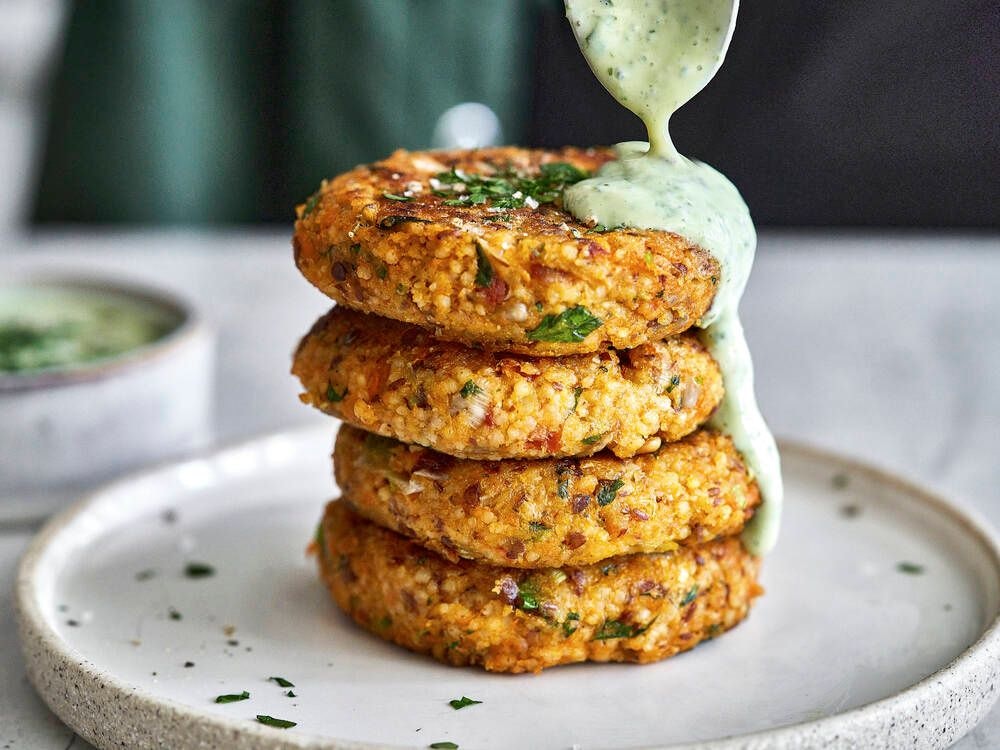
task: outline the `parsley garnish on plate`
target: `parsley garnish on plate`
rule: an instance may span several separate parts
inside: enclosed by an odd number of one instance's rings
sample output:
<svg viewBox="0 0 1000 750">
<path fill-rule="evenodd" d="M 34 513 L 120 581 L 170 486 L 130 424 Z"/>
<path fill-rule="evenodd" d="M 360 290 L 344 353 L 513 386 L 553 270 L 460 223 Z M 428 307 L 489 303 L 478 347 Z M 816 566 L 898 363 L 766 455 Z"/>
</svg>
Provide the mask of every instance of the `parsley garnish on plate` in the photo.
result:
<svg viewBox="0 0 1000 750">
<path fill-rule="evenodd" d="M 448 741 L 441 741 L 432 743 L 428 747 L 432 750 L 458 750 L 459 746 L 455 743 Z"/>
<path fill-rule="evenodd" d="M 911 575 L 919 575 L 924 573 L 925 569 L 922 565 L 907 561 L 903 561 L 898 563 L 896 567 L 899 572 Z"/>
<path fill-rule="evenodd" d="M 577 343 L 582 341 L 591 333 L 596 330 L 602 325 L 603 321 L 592 314 L 585 306 L 579 305 L 567 309 L 558 314 L 550 314 L 545 316 L 537 327 L 527 332 L 528 340 L 558 343 Z"/>
<path fill-rule="evenodd" d="M 293 683 L 282 677 L 276 676 L 271 676 L 267 680 L 274 682 L 278 685 L 283 688 L 291 688 L 296 686 Z"/>
<path fill-rule="evenodd" d="M 201 562 L 190 562 L 185 565 L 184 573 L 186 577 L 194 579 L 204 578 L 213 576 L 216 572 L 214 566 Z"/>
<path fill-rule="evenodd" d="M 459 699 L 453 699 L 449 701 L 449 704 L 453 709 L 458 710 L 465 707 L 482 703 L 482 701 L 472 699 L 465 696 L 463 696 Z"/>
<path fill-rule="evenodd" d="M 217 696 L 214 702 L 220 704 L 226 704 L 246 700 L 250 698 L 250 694 L 245 690 L 238 694 L 226 694 Z"/>
<path fill-rule="evenodd" d="M 295 727 L 298 723 L 291 721 L 277 718 L 266 715 L 256 715 L 256 720 L 260 723 L 272 727 L 285 729 Z"/>
</svg>

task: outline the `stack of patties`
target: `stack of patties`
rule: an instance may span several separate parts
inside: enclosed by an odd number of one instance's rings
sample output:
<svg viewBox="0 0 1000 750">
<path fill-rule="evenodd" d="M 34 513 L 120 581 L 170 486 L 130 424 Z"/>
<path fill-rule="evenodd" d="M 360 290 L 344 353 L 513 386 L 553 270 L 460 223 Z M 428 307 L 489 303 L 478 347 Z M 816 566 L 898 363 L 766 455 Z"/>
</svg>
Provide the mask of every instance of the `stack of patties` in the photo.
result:
<svg viewBox="0 0 1000 750">
<path fill-rule="evenodd" d="M 314 325 L 295 353 L 293 370 L 306 390 L 302 400 L 343 421 L 332 458 L 343 497 L 329 504 L 316 536 L 321 575 L 337 604 L 361 626 L 390 641 L 455 665 L 478 664 L 489 670 L 519 672 L 584 660 L 651 662 L 690 648 L 740 623 L 758 593 L 758 560 L 745 550 L 738 536 L 760 502 L 758 490 L 729 438 L 703 426 L 724 395 L 720 370 L 691 328 L 710 307 L 721 271 L 711 253 L 671 233 L 584 226 L 561 208 L 562 190 L 613 157 L 609 150 L 499 148 L 451 152 L 400 153 L 327 181 L 300 209 L 293 242 L 297 265 L 309 281 L 340 303 Z"/>
</svg>

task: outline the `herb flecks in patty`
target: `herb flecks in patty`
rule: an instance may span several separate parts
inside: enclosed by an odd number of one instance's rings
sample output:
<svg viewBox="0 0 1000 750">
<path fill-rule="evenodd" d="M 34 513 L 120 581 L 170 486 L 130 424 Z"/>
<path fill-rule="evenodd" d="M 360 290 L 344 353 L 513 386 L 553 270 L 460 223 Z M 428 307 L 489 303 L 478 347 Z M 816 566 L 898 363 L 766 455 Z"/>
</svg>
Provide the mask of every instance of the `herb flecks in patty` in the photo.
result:
<svg viewBox="0 0 1000 750">
<path fill-rule="evenodd" d="M 645 626 L 642 626 L 626 623 L 616 620 L 606 620 L 597 631 L 594 635 L 593 640 L 598 641 L 625 638 L 631 638 L 642 634 L 652 625 L 656 618 Z"/>
<path fill-rule="evenodd" d="M 619 478 L 612 480 L 600 480 L 597 492 L 596 499 L 599 506 L 606 506 L 615 500 L 619 489 L 623 488 L 624 482 Z"/>
<path fill-rule="evenodd" d="M 567 309 L 558 314 L 547 314 L 537 326 L 526 333 L 528 340 L 557 343 L 580 343 L 590 334 L 603 325 L 603 321 L 591 313 L 585 306 L 578 305 Z"/>
<path fill-rule="evenodd" d="M 488 287 L 493 283 L 494 277 L 494 270 L 486 253 L 481 244 L 477 243 L 476 248 L 477 269 L 475 279 L 475 286 L 484 288 Z"/>
<path fill-rule="evenodd" d="M 483 394 L 484 390 L 471 380 L 467 380 L 459 391 L 462 398 L 469 398 L 469 397 Z"/>
</svg>

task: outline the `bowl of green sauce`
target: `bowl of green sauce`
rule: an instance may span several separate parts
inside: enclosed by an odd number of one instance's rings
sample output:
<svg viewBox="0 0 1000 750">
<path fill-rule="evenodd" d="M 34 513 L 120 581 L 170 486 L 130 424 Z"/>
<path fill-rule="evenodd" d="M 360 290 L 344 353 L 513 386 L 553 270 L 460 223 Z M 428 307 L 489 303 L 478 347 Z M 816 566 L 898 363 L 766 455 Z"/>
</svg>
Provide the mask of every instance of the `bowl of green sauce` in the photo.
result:
<svg viewBox="0 0 1000 750">
<path fill-rule="evenodd" d="M 214 351 L 212 334 L 191 305 L 167 292 L 131 282 L 33 272 L 5 273 L 0 283 L 0 496 L 5 516 L 37 516 L 54 509 L 59 499 L 120 473 L 190 451 L 207 442 L 209 436 Z"/>
</svg>

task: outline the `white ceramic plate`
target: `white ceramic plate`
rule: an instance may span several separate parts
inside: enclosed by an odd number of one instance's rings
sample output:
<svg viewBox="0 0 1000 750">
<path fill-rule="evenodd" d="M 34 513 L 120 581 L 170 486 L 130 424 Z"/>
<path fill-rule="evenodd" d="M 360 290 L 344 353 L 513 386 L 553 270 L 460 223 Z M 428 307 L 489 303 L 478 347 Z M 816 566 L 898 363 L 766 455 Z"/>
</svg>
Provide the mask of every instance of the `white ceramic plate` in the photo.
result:
<svg viewBox="0 0 1000 750">
<path fill-rule="evenodd" d="M 789 502 L 781 543 L 764 567 L 766 593 L 746 623 L 725 636 L 657 665 L 578 665 L 520 677 L 447 667 L 382 642 L 351 625 L 331 604 L 304 552 L 324 502 L 332 494 L 328 429 L 278 435 L 141 475 L 106 488 L 50 522 L 23 558 L 16 594 L 29 677 L 51 708 L 82 736 L 100 748 L 268 748 L 423 747 L 446 740 L 467 748 L 806 747 L 945 747 L 969 730 L 994 703 L 1000 668 L 1000 553 L 990 533 L 948 504 L 898 480 L 838 458 L 786 444 L 783 451 Z M 192 580 L 182 572 L 189 561 L 210 563 L 216 575 Z M 295 729 L 274 729 L 255 722 L 257 713 L 295 721 Z M 249 691 L 247 701 L 216 705 L 215 695 Z M 456 712 L 447 701 L 464 695 L 484 702 Z M 294 682 L 294 698 L 268 679 L 277 675 Z"/>
</svg>

